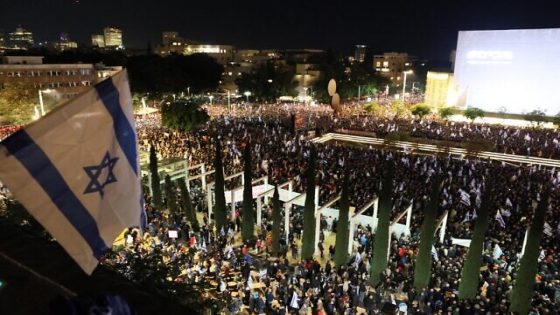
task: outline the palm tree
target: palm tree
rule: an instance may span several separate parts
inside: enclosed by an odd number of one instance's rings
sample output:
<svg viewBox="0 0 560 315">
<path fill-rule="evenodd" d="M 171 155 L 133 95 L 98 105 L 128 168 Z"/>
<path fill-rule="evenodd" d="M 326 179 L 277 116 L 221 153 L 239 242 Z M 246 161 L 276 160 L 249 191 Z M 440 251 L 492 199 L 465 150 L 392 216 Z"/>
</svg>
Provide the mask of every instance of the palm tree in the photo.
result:
<svg viewBox="0 0 560 315">
<path fill-rule="evenodd" d="M 349 241 L 350 236 L 349 233 L 349 216 L 348 183 L 348 172 L 346 172 L 343 184 L 341 197 L 340 202 L 339 217 L 337 229 L 335 248 L 336 248 L 335 253 L 334 261 L 337 266 L 341 266 L 345 265 L 348 261 L 349 257 L 348 253 Z"/>
<path fill-rule="evenodd" d="M 315 191 L 315 166 L 317 153 L 315 147 L 311 145 L 307 169 L 306 172 L 306 197 L 304 210 L 303 225 L 302 255 L 303 259 L 312 259 L 315 251 L 315 231 L 316 227 L 315 208 L 315 203 L 314 199 Z"/>
<path fill-rule="evenodd" d="M 247 144 L 244 150 L 244 188 L 243 192 L 242 213 L 242 238 L 244 242 L 249 242 L 253 241 L 254 237 L 254 212 L 253 207 L 252 184 L 251 155 L 251 150 L 250 143 Z"/>
<path fill-rule="evenodd" d="M 276 185 L 273 197 L 273 207 L 272 218 L 273 222 L 272 227 L 272 255 L 277 256 L 280 252 L 280 238 L 281 216 L 281 206 L 279 198 L 278 188 Z"/>
<path fill-rule="evenodd" d="M 373 285 L 378 284 L 381 278 L 381 274 L 387 267 L 389 241 L 389 234 L 390 218 L 393 205 L 392 199 L 393 193 L 395 167 L 393 159 L 386 161 L 385 166 L 386 172 L 382 182 L 381 193 L 379 199 L 378 221 L 376 230 L 371 264 L 370 281 Z"/>
<path fill-rule="evenodd" d="M 475 228 L 468 252 L 465 259 L 461 274 L 461 280 L 459 286 L 459 298 L 463 300 L 471 300 L 475 298 L 478 292 L 479 286 L 480 269 L 482 262 L 482 255 L 484 239 L 489 225 L 489 216 L 492 191 L 492 186 L 489 182 L 485 184 L 483 193 L 481 206 L 475 224 Z"/>
<path fill-rule="evenodd" d="M 214 215 L 216 224 L 217 232 L 224 228 L 225 230 L 227 221 L 226 206 L 223 169 L 221 156 L 222 152 L 220 141 L 216 136 L 215 141 L 215 158 L 214 162 L 215 174 L 215 202 Z"/>
<path fill-rule="evenodd" d="M 424 218 L 421 231 L 418 256 L 416 258 L 414 282 L 414 286 L 419 291 L 428 286 L 430 278 L 432 262 L 432 249 L 436 227 L 436 222 L 441 191 L 441 178 L 434 178 L 433 181 L 429 200 L 424 209 Z"/>
<path fill-rule="evenodd" d="M 163 205 L 161 189 L 159 173 L 158 172 L 158 163 L 156 151 L 153 145 L 150 147 L 149 162 L 150 174 L 151 178 L 152 198 L 152 203 L 157 209 L 161 209 L 162 205 Z"/>
<path fill-rule="evenodd" d="M 529 229 L 527 241 L 524 253 L 520 261 L 519 269 L 517 275 L 511 295 L 511 300 L 510 311 L 521 315 L 528 314 L 531 307 L 531 300 L 534 293 L 535 276 L 537 272 L 540 244 L 543 232 L 544 221 L 549 205 L 550 187 L 546 186 L 541 196 L 541 199 L 538 205 L 531 225 Z"/>
</svg>

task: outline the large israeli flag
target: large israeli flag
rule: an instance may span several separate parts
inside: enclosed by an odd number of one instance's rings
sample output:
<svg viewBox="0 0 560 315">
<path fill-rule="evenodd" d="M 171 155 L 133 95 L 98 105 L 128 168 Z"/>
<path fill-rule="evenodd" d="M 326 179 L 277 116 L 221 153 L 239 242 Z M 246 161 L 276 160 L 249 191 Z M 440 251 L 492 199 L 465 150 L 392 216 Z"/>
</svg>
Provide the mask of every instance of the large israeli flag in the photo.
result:
<svg viewBox="0 0 560 315">
<path fill-rule="evenodd" d="M 26 208 L 64 248 L 86 273 L 91 274 L 95 268 L 101 255 L 111 247 L 114 240 L 126 227 L 143 225 L 145 218 L 143 210 L 137 151 L 137 140 L 127 73 L 121 71 L 53 111 L 0 143 L 0 179 Z"/>
</svg>

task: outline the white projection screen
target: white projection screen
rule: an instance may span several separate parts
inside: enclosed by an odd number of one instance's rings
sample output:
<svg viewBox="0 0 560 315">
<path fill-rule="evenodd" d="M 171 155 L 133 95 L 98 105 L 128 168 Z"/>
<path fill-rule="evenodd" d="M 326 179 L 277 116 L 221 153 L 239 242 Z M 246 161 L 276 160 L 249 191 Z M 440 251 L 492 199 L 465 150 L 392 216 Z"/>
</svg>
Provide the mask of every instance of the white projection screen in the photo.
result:
<svg viewBox="0 0 560 315">
<path fill-rule="evenodd" d="M 479 107 L 486 111 L 499 112 L 504 110 L 509 113 L 526 113 L 536 109 L 545 111 L 547 115 L 556 115 L 560 110 L 560 29 L 530 29 L 526 30 L 466 31 L 459 32 L 454 73 L 459 95 L 458 107 Z"/>
</svg>

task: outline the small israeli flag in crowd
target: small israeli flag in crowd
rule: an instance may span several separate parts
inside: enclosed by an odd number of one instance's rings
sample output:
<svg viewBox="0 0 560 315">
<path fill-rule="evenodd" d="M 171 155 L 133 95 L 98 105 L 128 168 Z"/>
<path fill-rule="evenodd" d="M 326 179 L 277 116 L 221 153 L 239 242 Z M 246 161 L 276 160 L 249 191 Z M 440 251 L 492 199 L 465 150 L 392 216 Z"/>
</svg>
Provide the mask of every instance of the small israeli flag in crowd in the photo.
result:
<svg viewBox="0 0 560 315">
<path fill-rule="evenodd" d="M 0 143 L 0 179 L 31 214 L 62 246 L 87 274 L 91 274 L 97 265 L 100 257 L 111 247 L 114 240 L 126 227 L 144 226 L 146 217 L 144 212 L 137 152 L 137 141 L 130 90 L 126 71 L 122 71 L 111 78 L 104 80 L 91 89 L 55 109 L 44 117 L 26 127 Z"/>
</svg>

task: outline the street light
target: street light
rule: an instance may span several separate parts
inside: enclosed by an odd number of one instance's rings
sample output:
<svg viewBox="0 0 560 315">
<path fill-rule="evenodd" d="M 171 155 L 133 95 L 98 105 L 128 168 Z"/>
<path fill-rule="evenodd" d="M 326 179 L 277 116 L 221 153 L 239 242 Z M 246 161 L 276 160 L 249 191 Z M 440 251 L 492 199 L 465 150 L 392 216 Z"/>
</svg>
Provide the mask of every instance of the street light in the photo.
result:
<svg viewBox="0 0 560 315">
<path fill-rule="evenodd" d="M 246 95 L 246 101 L 248 104 L 249 100 L 249 96 L 251 96 L 251 92 L 250 91 L 246 91 L 247 92 L 244 92 L 245 97 Z"/>
<path fill-rule="evenodd" d="M 187 95 L 190 96 L 190 86 L 187 87 L 187 93 L 188 91 Z"/>
<path fill-rule="evenodd" d="M 402 101 L 404 106 L 405 100 L 405 93 L 406 85 L 407 75 L 409 74 L 413 74 L 413 71 L 411 70 L 406 70 L 408 71 L 403 71 L 404 77 L 403 84 Z"/>
<path fill-rule="evenodd" d="M 212 101 L 214 97 L 215 96 L 211 95 L 209 97 L 211 107 L 212 105 Z"/>
</svg>

